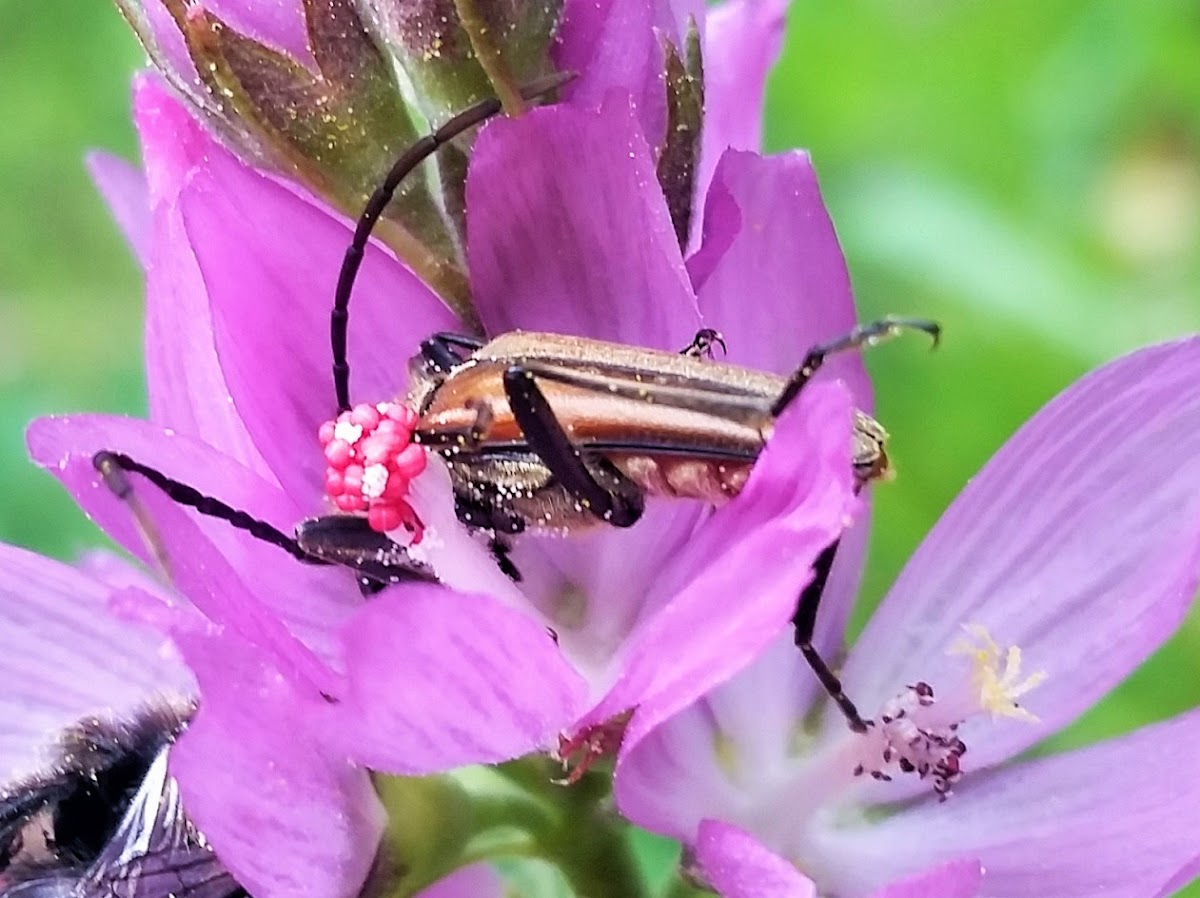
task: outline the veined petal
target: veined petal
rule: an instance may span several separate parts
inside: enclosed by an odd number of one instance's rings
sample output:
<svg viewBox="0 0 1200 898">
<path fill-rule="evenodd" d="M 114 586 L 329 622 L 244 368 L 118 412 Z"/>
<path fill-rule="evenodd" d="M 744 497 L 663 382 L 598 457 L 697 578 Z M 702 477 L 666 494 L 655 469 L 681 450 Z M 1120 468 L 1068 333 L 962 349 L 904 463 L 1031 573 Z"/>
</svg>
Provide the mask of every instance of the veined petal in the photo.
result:
<svg viewBox="0 0 1200 898">
<path fill-rule="evenodd" d="M 623 747 L 629 751 L 649 730 L 749 664 L 788 623 L 801 589 L 810 579 L 813 559 L 851 520 L 856 504 L 850 481 L 848 426 L 850 419 L 849 396 L 839 384 L 811 386 L 776 423 L 775 434 L 759 458 L 741 495 L 713 515 L 672 562 L 673 569 L 690 574 L 689 579 L 664 575 L 664 588 L 674 597 L 667 603 L 648 596 L 647 607 L 658 609 L 633 628 L 620 661 L 625 672 L 585 722 L 597 723 L 636 707 Z M 618 777 L 618 800 L 623 795 Z"/>
<path fill-rule="evenodd" d="M 342 632 L 348 691 L 337 706 L 329 710 L 330 740 L 358 762 L 374 769 L 405 775 L 428 774 L 471 763 L 497 763 L 547 746 L 580 712 L 585 695 L 584 683 L 562 656 L 549 633 L 535 620 L 484 596 L 462 594 L 434 586 L 395 587 L 364 606 Z"/>
<path fill-rule="evenodd" d="M 705 215 L 701 249 L 687 261 L 705 323 L 723 333 L 730 361 L 781 374 L 789 374 L 802 363 L 805 352 L 814 345 L 848 333 L 858 323 L 848 271 L 808 155 L 797 151 L 767 158 L 746 152 L 725 152 L 709 190 L 711 202 Z M 841 651 L 846 622 L 858 591 L 869 531 L 869 516 L 866 510 L 844 536 L 824 593 L 813 645 L 830 656 Z M 831 357 L 820 377 L 841 379 L 849 388 L 857 407 L 869 412 L 873 406 L 872 390 L 859 352 L 850 352 Z M 776 0 L 738 0 L 739 16 L 770 18 Z"/>
<path fill-rule="evenodd" d="M 617 784 L 621 812 L 644 828 L 690 843 L 703 819 L 710 816 L 747 825 L 756 819 L 755 808 L 767 803 L 763 794 L 776 791 L 785 780 L 796 737 L 796 717 L 810 707 L 820 686 L 796 648 L 791 633 L 781 634 L 751 665 L 657 727 L 623 754 Z M 769 821 L 769 831 L 759 826 L 758 835 L 779 840 L 779 831 L 790 829 L 789 821 Z"/>
<path fill-rule="evenodd" d="M 154 563 L 137 528 L 131 509 L 106 487 L 92 464 L 92 454 L 101 449 L 120 452 L 273 525 L 287 533 L 301 517 L 293 502 L 276 487 L 206 445 L 139 420 L 96 415 L 38 419 L 30 426 L 27 437 L 32 458 L 58 478 L 85 511 L 115 540 L 152 567 Z M 167 546 L 172 564 L 183 564 L 200 553 L 213 552 L 228 575 L 241 583 L 253 582 L 253 590 L 296 635 L 327 660 L 335 656 L 335 631 L 362 602 L 349 572 L 306 566 L 282 551 L 218 520 L 197 517 L 194 525 L 156 487 L 134 474 L 129 477 Z M 217 614 L 213 607 L 203 607 L 199 597 L 189 597 L 206 613 Z M 237 627 L 235 619 L 221 620 Z"/>
<path fill-rule="evenodd" d="M 227 633 L 182 632 L 175 637 L 200 682 L 204 700 L 196 716 L 171 753 L 171 770 L 177 776 L 187 811 L 237 881 L 258 898 L 353 898 L 358 895 L 374 860 L 385 817 L 367 773 L 316 737 L 316 719 L 328 706 L 319 695 L 303 690 L 273 667 L 247 643 Z"/>
<path fill-rule="evenodd" d="M 417 898 L 503 898 L 503 882 L 497 873 L 486 864 L 477 864 L 461 869 L 419 893 Z"/>
<path fill-rule="evenodd" d="M 682 44 L 674 10 L 668 0 L 574 0 L 566 3 L 553 55 L 559 70 L 580 73 L 564 92 L 569 102 L 582 108 L 597 109 L 605 103 L 614 88 L 629 95 L 645 141 L 652 146 L 660 146 L 665 138 L 666 116 L 665 60 L 662 39 L 667 35 L 678 47 Z"/>
<path fill-rule="evenodd" d="M 1200 711 L 1194 711 L 1092 747 L 967 777 L 946 804 L 930 799 L 861 827 L 824 828 L 819 837 L 819 852 L 843 875 L 827 886 L 842 895 L 865 893 L 868 881 L 877 881 L 956 858 L 977 857 L 984 868 L 982 893 L 990 898 L 1083 898 L 1145 898 L 1198 856 L 1200 818 L 1194 813 L 1200 798 L 1200 782 L 1193 774 L 1200 731 Z"/>
<path fill-rule="evenodd" d="M 130 714 L 157 695 L 188 698 L 195 692 L 195 683 L 165 636 L 144 627 L 120 620 L 106 609 L 112 589 L 106 584 L 65 564 L 13 547 L 0 545 L 0 675 L 5 687 L 0 693 L 0 776 L 8 783 L 37 771 L 48 759 L 46 752 L 65 728 L 90 716 Z"/>
<path fill-rule="evenodd" d="M 871 898 L 975 898 L 980 892 L 984 873 L 979 862 L 973 858 L 948 862 L 931 870 L 916 874 L 891 884 L 872 894 Z"/>
<path fill-rule="evenodd" d="M 146 364 L 151 419 L 189 435 L 199 436 L 266 477 L 270 474 L 228 397 L 228 389 L 215 352 L 207 293 L 185 233 L 178 207 L 179 192 L 209 152 L 223 154 L 157 76 L 145 74 L 134 79 L 134 115 L 142 145 L 150 214 L 147 275 Z"/>
<path fill-rule="evenodd" d="M 1175 630 L 1195 595 L 1200 565 L 1200 405 L 1200 339 L 1191 339 L 1142 350 L 1091 373 L 1054 400 L 1017 433 L 960 495 L 919 548 L 852 651 L 843 674 L 848 690 L 869 707 L 883 703 L 907 683 L 956 684 L 964 682 L 963 658 L 946 654 L 968 624 L 982 624 L 1000 645 L 1019 645 L 1026 670 L 1045 671 L 1047 680 L 1021 702 L 1040 722 L 969 720 L 963 738 L 972 746 L 966 761 L 975 769 L 1009 756 L 1064 725 L 1102 696 Z M 988 728 L 986 738 L 971 739 L 975 725 Z"/>
<path fill-rule="evenodd" d="M 303 0 L 216 0 L 205 0 L 205 8 L 241 34 L 289 54 L 295 60 L 310 67 L 315 66 L 309 46 L 305 18 L 305 5 Z"/>
<path fill-rule="evenodd" d="M 477 306 L 490 334 L 519 329 L 551 331 L 665 349 L 680 349 L 690 342 L 699 326 L 695 303 L 648 146 L 640 134 L 627 99 L 615 94 L 598 112 L 565 105 L 536 109 L 516 120 L 498 119 L 484 128 L 474 147 L 467 185 L 469 265 Z"/>
<path fill-rule="evenodd" d="M 761 151 L 766 78 L 782 47 L 788 0 L 726 0 L 708 13 L 704 48 L 705 110 L 700 159 L 696 181 L 697 213 L 703 212 L 704 199 L 718 161 L 726 149 Z"/>
<path fill-rule="evenodd" d="M 705 820 L 700 825 L 695 845 L 696 861 L 704 878 L 725 898 L 816 898 L 816 886 L 790 863 L 771 852 L 749 833 L 737 827 L 714 820 Z"/>
<path fill-rule="evenodd" d="M 150 205 L 145 176 L 139 167 L 117 156 L 104 152 L 92 152 L 87 155 L 86 164 L 93 181 L 103 197 L 113 217 L 142 268 L 148 268 L 151 238 Z"/>
<path fill-rule="evenodd" d="M 213 151 L 181 193 L 180 203 L 188 244 L 193 248 L 211 306 L 218 354 L 230 397 L 258 449 L 285 490 L 313 514 L 320 508 L 326 465 L 317 440 L 317 428 L 337 412 L 332 376 L 329 318 L 342 258 L 351 239 L 350 229 L 328 212 L 220 151 Z M 423 283 L 374 244 L 368 246 L 350 309 L 348 357 L 350 363 L 352 399 L 376 403 L 403 395 L 408 387 L 407 363 L 430 333 L 460 329 L 457 320 Z"/>
<path fill-rule="evenodd" d="M 848 271 L 808 155 L 798 150 L 767 158 L 750 152 L 728 151 L 721 157 L 711 190 L 722 193 L 736 206 L 739 227 L 733 238 L 711 237 L 728 248 L 699 268 L 689 263 L 705 325 L 718 329 L 726 340 L 729 361 L 781 374 L 794 372 L 811 346 L 846 334 L 858 323 Z M 846 352 L 830 358 L 820 376 L 845 381 L 859 407 L 870 412 L 871 390 L 860 353 Z M 704 223 L 705 243 L 721 219 L 732 218 L 722 205 L 713 205 Z"/>
</svg>

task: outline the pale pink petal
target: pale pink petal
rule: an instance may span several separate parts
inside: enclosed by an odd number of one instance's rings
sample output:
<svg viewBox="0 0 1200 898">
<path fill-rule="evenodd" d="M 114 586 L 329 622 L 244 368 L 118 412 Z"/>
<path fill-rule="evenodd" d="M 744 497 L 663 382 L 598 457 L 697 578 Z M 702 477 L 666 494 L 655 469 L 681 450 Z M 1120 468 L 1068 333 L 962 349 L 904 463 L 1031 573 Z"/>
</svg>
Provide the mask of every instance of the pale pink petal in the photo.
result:
<svg viewBox="0 0 1200 898">
<path fill-rule="evenodd" d="M 919 548 L 852 651 L 843 676 L 849 692 L 869 708 L 893 696 L 904 684 L 924 680 L 945 691 L 967 684 L 964 658 L 948 654 L 967 624 L 982 624 L 1001 645 L 1020 645 L 1026 672 L 1045 671 L 1048 679 L 1021 701 L 1041 722 L 973 719 L 962 733 L 971 750 L 964 761 L 972 770 L 1009 756 L 1065 725 L 1107 692 L 1175 630 L 1194 597 L 1200 571 L 1200 411 L 1200 339 L 1191 339 L 1142 350 L 1108 365 L 1077 382 L 1025 425 L 969 484 Z"/>
<path fill-rule="evenodd" d="M 38 419 L 29 427 L 28 440 L 31 456 L 60 480 L 87 513 L 114 539 L 153 567 L 154 561 L 147 551 L 130 510 L 104 484 L 92 465 L 92 454 L 101 449 L 120 452 L 268 522 L 288 534 L 300 515 L 294 504 L 282 491 L 232 460 L 197 441 L 167 432 L 143 421 L 113 417 L 83 416 Z M 189 523 L 155 486 L 134 475 L 130 479 L 141 502 L 147 506 L 162 538 L 170 540 L 169 553 L 174 564 L 183 564 L 198 551 L 215 551 L 225 566 L 245 582 L 252 582 L 256 594 L 310 647 L 329 660 L 336 655 L 335 631 L 361 602 L 351 571 L 305 565 L 278 548 L 262 542 L 220 520 L 195 517 L 196 526 Z"/>
<path fill-rule="evenodd" d="M 754 809 L 760 798 L 753 785 L 770 781 L 793 750 L 797 714 L 812 705 L 820 687 L 795 646 L 791 632 L 784 632 L 744 670 L 656 728 L 622 755 L 617 786 L 622 813 L 640 826 L 687 842 L 705 817 L 744 822 L 754 820 Z"/>
<path fill-rule="evenodd" d="M 646 732 L 749 664 L 788 623 L 801 590 L 810 577 L 814 557 L 850 522 L 857 503 L 851 490 L 848 454 L 849 395 L 839 385 L 811 387 L 777 422 L 775 434 L 761 455 L 742 494 L 711 517 L 671 564 L 690 578 L 679 585 L 666 577 L 663 592 L 673 597 L 667 604 L 648 596 L 647 606 L 659 609 L 635 626 L 619 659 L 624 673 L 603 700 L 585 721 L 595 724 L 631 708 L 638 708 L 625 737 L 624 750 L 629 751 Z M 618 798 L 624 797 L 618 778 Z"/>
<path fill-rule="evenodd" d="M 703 877 L 725 898 L 817 898 L 814 884 L 791 864 L 770 851 L 747 832 L 734 826 L 712 819 L 701 822 L 695 846 L 696 862 Z"/>
<path fill-rule="evenodd" d="M 228 389 L 215 352 L 207 292 L 183 228 L 177 197 L 198 164 L 211 155 L 226 155 L 155 75 L 144 74 L 135 79 L 134 114 L 141 142 L 151 214 L 147 273 L 146 362 L 150 412 L 153 420 L 188 435 L 198 436 L 265 476 L 269 472 L 228 397 Z"/>
<path fill-rule="evenodd" d="M 190 696 L 196 687 L 164 635 L 124 622 L 109 613 L 106 606 L 112 591 L 106 584 L 64 564 L 14 547 L 0 545 L 0 681 L 0 773 L 6 782 L 33 773 L 49 760 L 47 751 L 65 728 L 93 715 L 128 715 L 157 695 Z"/>
<path fill-rule="evenodd" d="M 565 5 L 553 55 L 559 70 L 578 73 L 576 79 L 563 91 L 567 101 L 583 108 L 597 109 L 606 102 L 615 90 L 629 95 L 644 138 L 652 147 L 661 146 L 666 136 L 666 104 L 664 36 L 680 48 L 682 32 L 677 23 L 675 11 L 667 0 L 573 0 Z"/>
<path fill-rule="evenodd" d="M 765 89 L 768 74 L 779 54 L 783 41 L 787 0 L 727 0 L 711 9 L 707 18 L 704 48 L 705 108 L 700 160 L 696 177 L 697 215 L 703 211 L 705 197 L 717 163 L 726 149 L 761 151 Z"/>
<path fill-rule="evenodd" d="M 286 53 L 302 64 L 314 66 L 309 46 L 305 18 L 305 3 L 301 0 L 205 0 L 204 6 L 228 25 L 247 37 Z M 320 16 L 319 7 L 314 7 L 314 13 Z"/>
<path fill-rule="evenodd" d="M 331 740 L 357 761 L 374 769 L 415 776 L 470 763 L 494 763 L 549 746 L 580 712 L 585 695 L 584 684 L 561 655 L 548 631 L 533 619 L 484 596 L 459 594 L 436 586 L 397 587 L 373 599 L 354 618 L 343 632 L 348 691 L 331 711 Z"/>
<path fill-rule="evenodd" d="M 866 828 L 827 827 L 819 839 L 827 864 L 841 872 L 839 881 L 828 886 L 839 893 L 856 894 L 850 882 L 881 881 L 955 858 L 978 858 L 984 869 L 982 893 L 990 898 L 1028 898 L 1033 895 L 1060 898 L 1146 898 L 1175 876 L 1179 885 L 1194 868 L 1200 842 L 1200 780 L 1192 775 L 1200 732 L 1200 712 L 1195 711 L 1097 746 L 969 777 L 946 803 L 927 800 L 879 818 Z"/>
<path fill-rule="evenodd" d="M 214 153 L 194 173 L 179 197 L 187 238 L 194 251 L 210 302 L 218 354 L 230 397 L 262 456 L 286 491 L 312 514 L 320 512 L 325 463 L 316 436 L 319 425 L 337 413 L 331 366 L 329 319 L 340 263 L 352 236 L 346 223 L 223 153 Z M 407 388 L 407 367 L 420 342 L 434 332 L 460 329 L 456 319 L 424 284 L 374 244 L 368 248 L 350 308 L 348 357 L 351 367 L 351 400 L 374 403 L 405 395 Z"/>
<path fill-rule="evenodd" d="M 86 158 L 87 167 L 93 181 L 103 197 L 113 217 L 138 261 L 145 269 L 148 265 L 151 239 L 150 205 L 147 186 L 144 174 L 137 166 L 115 155 L 97 151 L 88 154 Z"/>
<path fill-rule="evenodd" d="M 948 862 L 931 870 L 916 874 L 891 884 L 872 894 L 871 898 L 974 898 L 980 893 L 983 877 L 983 871 L 978 859 L 965 859 Z"/>
<path fill-rule="evenodd" d="M 374 861 L 385 818 L 367 773 L 315 737 L 315 720 L 328 706 L 320 696 L 299 690 L 243 641 L 227 635 L 184 632 L 175 636 L 200 682 L 203 698 L 199 712 L 171 753 L 171 771 L 177 776 L 188 812 L 233 876 L 256 898 L 356 898 Z"/>
<path fill-rule="evenodd" d="M 680 349 L 691 341 L 699 325 L 694 300 L 649 149 L 639 133 L 628 104 L 615 96 L 599 112 L 562 105 L 539 109 L 517 119 L 494 121 L 478 136 L 467 182 L 469 264 L 476 301 L 486 329 L 493 334 L 518 329 L 553 331 L 664 349 Z"/>
<path fill-rule="evenodd" d="M 461 869 L 418 893 L 417 898 L 502 898 L 504 891 L 503 881 L 493 869 L 485 864 L 477 864 Z"/>
</svg>

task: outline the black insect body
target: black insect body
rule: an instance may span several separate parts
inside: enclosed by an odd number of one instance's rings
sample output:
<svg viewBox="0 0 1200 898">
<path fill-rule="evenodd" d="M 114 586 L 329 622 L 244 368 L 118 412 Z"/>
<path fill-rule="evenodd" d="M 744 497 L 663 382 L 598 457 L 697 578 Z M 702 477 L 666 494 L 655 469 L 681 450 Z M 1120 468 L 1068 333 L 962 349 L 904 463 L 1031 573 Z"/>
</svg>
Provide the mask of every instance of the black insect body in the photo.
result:
<svg viewBox="0 0 1200 898">
<path fill-rule="evenodd" d="M 125 723 L 90 718 L 62 734 L 53 763 L 42 773 L 0 788 L 0 898 L 249 898 L 225 870 L 181 808 L 178 786 L 167 770 L 168 749 L 191 715 L 191 709 L 163 706 L 145 710 Z"/>
</svg>

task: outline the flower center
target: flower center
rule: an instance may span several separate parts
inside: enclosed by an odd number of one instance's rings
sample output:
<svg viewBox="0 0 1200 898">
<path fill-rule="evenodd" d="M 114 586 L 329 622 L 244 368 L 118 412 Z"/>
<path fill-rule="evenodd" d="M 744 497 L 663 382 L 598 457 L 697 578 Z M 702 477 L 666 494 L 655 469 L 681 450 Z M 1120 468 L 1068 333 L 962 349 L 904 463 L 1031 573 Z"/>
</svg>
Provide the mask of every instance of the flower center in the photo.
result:
<svg viewBox="0 0 1200 898">
<path fill-rule="evenodd" d="M 950 687 L 939 701 L 930 685 L 922 681 L 908 686 L 894 698 L 886 702 L 866 732 L 855 739 L 853 774 L 890 782 L 899 774 L 915 774 L 919 779 L 928 780 L 943 801 L 962 775 L 961 760 L 968 747 L 957 733 L 963 721 L 982 713 L 1032 722 L 1037 718 L 1016 701 L 1039 685 L 1046 678 L 1043 671 L 1023 677 L 1020 647 L 1001 648 L 982 625 L 965 625 L 966 636 L 951 647 L 950 654 L 966 657 L 971 664 L 969 683 Z"/>
<path fill-rule="evenodd" d="M 411 440 L 418 416 L 403 403 L 385 402 L 377 405 L 361 404 L 322 424 L 319 430 L 319 438 L 326 458 L 325 492 L 338 510 L 349 513 L 365 513 L 372 529 L 383 534 L 404 526 L 414 543 L 420 541 L 424 527 L 406 498 L 411 481 L 424 470 L 427 462 L 426 450 Z"/>
</svg>

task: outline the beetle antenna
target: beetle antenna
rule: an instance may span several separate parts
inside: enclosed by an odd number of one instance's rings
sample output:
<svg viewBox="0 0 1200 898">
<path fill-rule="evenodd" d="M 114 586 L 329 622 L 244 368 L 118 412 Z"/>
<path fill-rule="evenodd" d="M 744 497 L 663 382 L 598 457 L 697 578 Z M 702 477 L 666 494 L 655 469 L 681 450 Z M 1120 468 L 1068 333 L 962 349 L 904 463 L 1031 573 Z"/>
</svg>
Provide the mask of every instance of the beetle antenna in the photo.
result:
<svg viewBox="0 0 1200 898">
<path fill-rule="evenodd" d="M 122 453 L 103 450 L 93 456 L 93 466 L 101 475 L 107 487 L 120 499 L 130 506 L 145 542 L 164 571 L 169 573 L 166 551 L 147 512 L 138 499 L 126 474 L 135 473 L 144 477 L 165 493 L 170 499 L 203 515 L 225 521 L 235 528 L 249 533 L 257 539 L 279 547 L 301 561 L 312 563 L 323 563 L 302 550 L 297 541 L 268 523 L 202 493 L 194 487 L 168 477 L 157 470 L 141 463 Z"/>
<path fill-rule="evenodd" d="M 500 100 L 488 98 L 457 114 L 439 128 L 411 145 L 396 161 L 379 187 L 373 192 L 356 224 L 352 241 L 344 256 L 337 283 L 330 330 L 333 359 L 333 375 L 339 413 L 349 409 L 349 368 L 347 353 L 348 308 L 352 290 L 372 231 L 403 180 L 412 170 L 446 143 L 468 129 L 485 121 L 501 111 Z M 522 99 L 533 100 L 562 86 L 574 77 L 574 73 L 557 73 L 531 82 L 520 89 Z"/>
<path fill-rule="evenodd" d="M 941 325 L 928 319 L 889 317 L 858 325 L 848 333 L 829 342 L 812 347 L 807 353 L 802 363 L 791 376 L 770 410 L 773 417 L 778 417 L 794 400 L 831 355 L 865 346 L 869 346 L 895 336 L 905 330 L 915 330 L 923 332 L 930 336 L 934 349 L 940 343 Z"/>
</svg>

